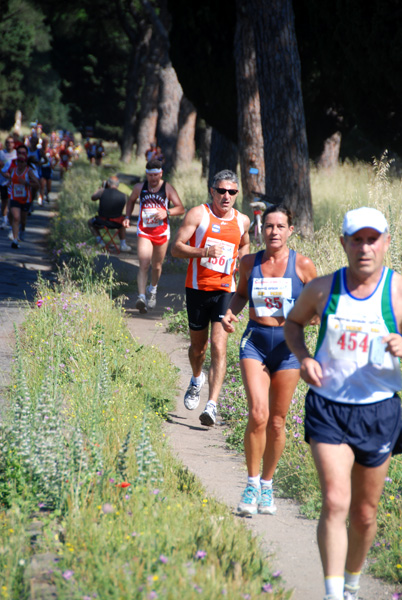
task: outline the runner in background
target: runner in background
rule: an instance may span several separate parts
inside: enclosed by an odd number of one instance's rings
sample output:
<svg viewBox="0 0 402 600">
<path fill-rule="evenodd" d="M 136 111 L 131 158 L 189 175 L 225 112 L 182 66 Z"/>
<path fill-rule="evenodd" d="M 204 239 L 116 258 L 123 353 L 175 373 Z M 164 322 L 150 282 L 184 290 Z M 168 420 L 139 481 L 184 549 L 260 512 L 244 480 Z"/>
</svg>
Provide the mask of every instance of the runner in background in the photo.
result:
<svg viewBox="0 0 402 600">
<path fill-rule="evenodd" d="M 153 309 L 156 305 L 157 286 L 162 272 L 162 267 L 170 237 L 169 217 L 184 215 L 184 208 L 175 188 L 163 179 L 162 162 L 153 159 L 146 164 L 146 182 L 135 184 L 127 206 L 127 218 L 131 217 L 135 204 L 138 199 L 140 203 L 138 225 L 137 224 L 139 270 L 137 279 L 138 289 L 138 296 L 135 307 L 142 313 L 146 313 L 148 309 Z M 151 283 L 147 288 L 148 272 L 151 266 Z"/>
<path fill-rule="evenodd" d="M 7 178 L 0 174 L 0 187 L 1 209 L 1 219 L 0 228 L 5 229 L 9 227 L 8 212 L 8 188 L 9 182 Z M 8 135 L 5 141 L 5 149 L 0 150 L 0 171 L 5 165 L 5 164 L 17 158 L 16 151 L 14 145 L 14 136 Z"/>
</svg>

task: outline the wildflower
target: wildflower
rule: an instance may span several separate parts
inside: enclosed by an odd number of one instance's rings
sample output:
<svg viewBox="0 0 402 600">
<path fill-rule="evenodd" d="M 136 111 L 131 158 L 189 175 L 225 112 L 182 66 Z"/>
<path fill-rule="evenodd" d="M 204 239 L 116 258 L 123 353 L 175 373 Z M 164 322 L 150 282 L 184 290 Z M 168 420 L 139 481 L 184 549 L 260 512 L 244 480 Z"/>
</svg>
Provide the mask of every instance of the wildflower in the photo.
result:
<svg viewBox="0 0 402 600">
<path fill-rule="evenodd" d="M 402 569 L 402 565 L 398 563 L 396 566 L 397 569 Z"/>
<path fill-rule="evenodd" d="M 154 600 L 154 599 L 158 598 L 158 596 L 157 592 L 153 591 L 151 591 L 148 595 L 148 599 L 150 600 Z"/>
<path fill-rule="evenodd" d="M 109 514 L 114 512 L 114 510 L 113 506 L 109 503 L 105 503 L 102 507 L 102 510 L 104 514 Z"/>
<path fill-rule="evenodd" d="M 158 489 L 154 489 L 152 493 L 155 495 L 159 494 L 160 492 L 160 490 Z"/>
<path fill-rule="evenodd" d="M 168 558 L 165 556 L 161 554 L 159 557 L 159 561 L 164 564 L 166 564 L 168 562 Z"/>
<path fill-rule="evenodd" d="M 201 592 L 203 591 L 201 587 L 196 584 L 194 584 L 194 586 L 193 586 L 195 591 L 199 593 L 203 593 Z"/>
<path fill-rule="evenodd" d="M 73 577 L 74 573 L 74 571 L 70 570 L 66 570 L 62 575 L 65 580 L 69 580 Z"/>
<path fill-rule="evenodd" d="M 198 560 L 204 559 L 207 554 L 206 552 L 202 550 L 198 550 L 195 555 L 195 558 Z"/>
<path fill-rule="evenodd" d="M 281 572 L 279 569 L 277 572 L 276 570 L 273 574 L 273 577 L 276 578 L 281 576 Z"/>
<path fill-rule="evenodd" d="M 262 585 L 262 590 L 264 593 L 268 593 L 272 591 L 273 589 L 271 584 L 269 583 Z"/>
<path fill-rule="evenodd" d="M 131 486 L 131 484 L 127 482 L 122 482 L 121 484 L 117 484 L 116 487 L 126 488 L 130 486 Z"/>
<path fill-rule="evenodd" d="M 40 308 L 42 305 L 44 301 L 42 300 L 44 299 L 39 299 L 36 304 L 38 304 L 36 305 Z"/>
</svg>

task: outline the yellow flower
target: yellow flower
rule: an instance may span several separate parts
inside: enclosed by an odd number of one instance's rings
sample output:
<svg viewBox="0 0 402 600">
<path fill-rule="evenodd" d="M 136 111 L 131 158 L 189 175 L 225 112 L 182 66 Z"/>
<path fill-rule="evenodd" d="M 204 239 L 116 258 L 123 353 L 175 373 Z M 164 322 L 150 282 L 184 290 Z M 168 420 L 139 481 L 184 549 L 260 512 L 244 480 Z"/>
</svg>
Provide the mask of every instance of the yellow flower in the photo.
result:
<svg viewBox="0 0 402 600">
<path fill-rule="evenodd" d="M 402 569 L 402 565 L 398 563 L 396 566 L 397 569 Z"/>
<path fill-rule="evenodd" d="M 391 497 L 388 499 L 393 500 L 396 498 L 394 496 L 389 496 Z"/>
</svg>

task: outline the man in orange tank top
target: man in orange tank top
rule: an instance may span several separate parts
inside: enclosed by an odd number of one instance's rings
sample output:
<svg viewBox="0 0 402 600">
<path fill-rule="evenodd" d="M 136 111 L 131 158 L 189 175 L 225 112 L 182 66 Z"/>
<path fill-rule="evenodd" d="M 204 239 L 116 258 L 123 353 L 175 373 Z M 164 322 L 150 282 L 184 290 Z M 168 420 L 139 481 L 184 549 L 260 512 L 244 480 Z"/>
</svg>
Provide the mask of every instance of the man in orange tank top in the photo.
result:
<svg viewBox="0 0 402 600">
<path fill-rule="evenodd" d="M 209 426 L 214 425 L 216 418 L 216 405 L 226 371 L 226 359 L 227 335 L 221 324 L 235 288 L 234 273 L 237 259 L 249 252 L 249 218 L 233 208 L 239 189 L 239 182 L 235 173 L 229 170 L 217 172 L 210 190 L 212 202 L 197 206 L 189 210 L 175 238 L 171 252 L 174 257 L 189 259 L 186 281 L 186 301 L 190 334 L 189 358 L 193 375 L 183 401 L 187 409 L 193 410 L 198 407 L 200 400 L 200 392 L 206 378 L 202 370 L 208 345 L 209 326 L 211 322 L 211 364 L 208 375 L 209 391 L 209 399 L 200 417 L 201 424 Z"/>
</svg>

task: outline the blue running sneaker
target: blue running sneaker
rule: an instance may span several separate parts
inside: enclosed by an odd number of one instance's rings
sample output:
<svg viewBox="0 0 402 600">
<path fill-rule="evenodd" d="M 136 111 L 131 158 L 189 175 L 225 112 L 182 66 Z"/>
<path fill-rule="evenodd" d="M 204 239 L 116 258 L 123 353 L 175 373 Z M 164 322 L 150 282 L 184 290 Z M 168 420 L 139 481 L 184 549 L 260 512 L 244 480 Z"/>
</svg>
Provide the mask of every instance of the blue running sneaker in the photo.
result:
<svg viewBox="0 0 402 600">
<path fill-rule="evenodd" d="M 252 485 L 247 485 L 241 496 L 241 500 L 237 508 L 237 510 L 240 515 L 247 516 L 257 514 L 258 510 L 258 506 L 260 501 L 260 489 Z"/>
</svg>

